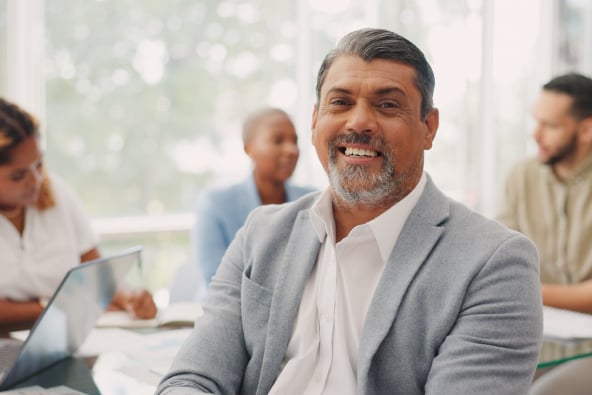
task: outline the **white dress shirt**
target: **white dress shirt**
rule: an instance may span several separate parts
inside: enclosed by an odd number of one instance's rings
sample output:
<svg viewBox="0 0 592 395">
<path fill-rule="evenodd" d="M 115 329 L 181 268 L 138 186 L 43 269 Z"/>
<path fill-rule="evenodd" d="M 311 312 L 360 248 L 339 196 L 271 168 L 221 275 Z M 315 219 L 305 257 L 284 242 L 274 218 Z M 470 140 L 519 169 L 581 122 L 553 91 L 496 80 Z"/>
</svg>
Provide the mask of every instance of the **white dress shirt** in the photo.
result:
<svg viewBox="0 0 592 395">
<path fill-rule="evenodd" d="M 365 316 L 383 270 L 408 216 L 419 199 L 426 184 L 426 177 L 424 173 L 417 186 L 402 200 L 370 222 L 357 226 L 339 243 L 335 244 L 335 229 L 330 192 L 324 191 L 311 209 L 311 218 L 316 234 L 322 243 L 316 264 L 306 285 L 299 308 L 293 332 L 282 365 L 282 369 L 270 393 L 274 395 L 296 394 L 301 395 L 356 394 L 357 361 L 359 340 L 362 334 Z"/>
</svg>

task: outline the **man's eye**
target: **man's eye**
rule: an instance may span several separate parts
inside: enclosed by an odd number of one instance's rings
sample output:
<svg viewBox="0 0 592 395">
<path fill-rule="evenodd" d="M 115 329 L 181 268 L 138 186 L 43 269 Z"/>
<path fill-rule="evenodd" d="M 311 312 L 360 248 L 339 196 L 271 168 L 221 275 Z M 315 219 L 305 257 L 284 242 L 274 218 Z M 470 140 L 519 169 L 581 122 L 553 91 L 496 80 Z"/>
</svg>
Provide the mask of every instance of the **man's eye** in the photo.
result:
<svg viewBox="0 0 592 395">
<path fill-rule="evenodd" d="M 10 181 L 17 182 L 23 180 L 25 176 L 25 173 L 20 172 L 18 173 L 12 174 L 10 178 L 12 180 Z"/>
<path fill-rule="evenodd" d="M 346 105 L 349 103 L 346 100 L 342 99 L 333 99 L 328 102 L 332 105 L 343 106 L 341 105 Z"/>
<path fill-rule="evenodd" d="M 386 109 L 394 108 L 398 108 L 399 107 L 397 103 L 396 102 L 392 102 L 388 101 L 390 102 L 382 102 L 378 104 L 378 107 Z"/>
</svg>

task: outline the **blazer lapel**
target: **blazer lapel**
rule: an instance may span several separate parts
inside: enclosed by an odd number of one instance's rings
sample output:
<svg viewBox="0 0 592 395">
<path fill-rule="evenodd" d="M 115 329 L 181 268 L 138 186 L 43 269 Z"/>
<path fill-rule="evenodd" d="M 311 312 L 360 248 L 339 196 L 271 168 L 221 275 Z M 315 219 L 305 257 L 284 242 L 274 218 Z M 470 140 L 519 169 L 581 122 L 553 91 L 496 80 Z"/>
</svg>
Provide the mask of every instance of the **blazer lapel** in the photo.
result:
<svg viewBox="0 0 592 395">
<path fill-rule="evenodd" d="M 254 178 L 254 176 L 252 173 L 239 185 L 242 191 L 240 199 L 237 199 L 237 204 L 241 204 L 245 210 L 246 214 L 256 207 L 261 206 L 261 201 Z"/>
<path fill-rule="evenodd" d="M 391 327 L 405 293 L 415 274 L 419 269 L 442 234 L 443 228 L 439 225 L 448 217 L 449 207 L 447 198 L 439 192 L 429 177 L 422 196 L 408 218 L 396 243 L 379 282 L 366 316 L 362 336 L 359 345 L 358 372 L 358 389 L 366 387 L 366 379 L 372 358 Z"/>
<path fill-rule="evenodd" d="M 285 258 L 282 263 L 282 278 L 278 279 L 274 292 L 270 312 L 268 327 L 268 333 L 274 334 L 266 338 L 265 350 L 261 368 L 261 377 L 258 387 L 257 394 L 267 394 L 271 388 L 277 376 L 289 342 L 305 285 L 315 264 L 320 246 L 320 243 L 311 223 L 308 210 L 303 210 L 299 214 L 295 222 L 286 250 Z"/>
</svg>

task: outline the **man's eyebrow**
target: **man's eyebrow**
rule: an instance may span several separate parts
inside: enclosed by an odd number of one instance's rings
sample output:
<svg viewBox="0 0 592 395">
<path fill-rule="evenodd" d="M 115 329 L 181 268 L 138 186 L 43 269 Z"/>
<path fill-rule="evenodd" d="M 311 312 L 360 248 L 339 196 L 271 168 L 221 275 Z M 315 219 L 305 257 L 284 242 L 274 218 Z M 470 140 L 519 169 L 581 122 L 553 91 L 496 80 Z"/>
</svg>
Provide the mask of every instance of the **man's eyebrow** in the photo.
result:
<svg viewBox="0 0 592 395">
<path fill-rule="evenodd" d="M 381 88 L 375 91 L 375 96 L 383 96 L 388 95 L 393 93 L 406 95 L 404 90 L 398 87 L 387 87 L 385 88 Z M 348 95 L 352 93 L 352 91 L 346 88 L 340 87 L 331 87 L 327 92 L 327 94 L 344 94 Z"/>
<path fill-rule="evenodd" d="M 17 176 L 22 174 L 26 172 L 28 170 L 25 168 L 20 168 L 12 170 L 9 174 L 12 176 Z"/>
<path fill-rule="evenodd" d="M 334 93 L 343 94 L 347 94 L 347 95 L 351 94 L 351 90 L 345 88 L 337 87 L 332 87 L 327 91 L 327 95 L 330 94 L 336 94 Z"/>
<path fill-rule="evenodd" d="M 405 91 L 403 89 L 396 87 L 389 87 L 385 88 L 382 88 L 377 90 L 376 93 L 377 96 L 381 96 L 388 95 L 394 93 L 406 95 Z"/>
</svg>

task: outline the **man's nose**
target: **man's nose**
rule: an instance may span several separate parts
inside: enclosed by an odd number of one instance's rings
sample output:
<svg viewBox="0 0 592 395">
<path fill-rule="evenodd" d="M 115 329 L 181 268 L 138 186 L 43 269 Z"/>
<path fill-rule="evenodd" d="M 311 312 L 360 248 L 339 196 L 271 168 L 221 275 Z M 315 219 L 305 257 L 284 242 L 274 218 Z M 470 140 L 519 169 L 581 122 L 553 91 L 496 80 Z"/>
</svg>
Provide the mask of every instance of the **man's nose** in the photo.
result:
<svg viewBox="0 0 592 395">
<path fill-rule="evenodd" d="M 292 155 L 297 156 L 299 155 L 299 148 L 297 143 L 291 142 L 289 142 L 284 145 L 285 152 L 286 151 L 288 154 Z"/>
<path fill-rule="evenodd" d="M 376 114 L 372 105 L 365 100 L 359 100 L 351 109 L 348 115 L 349 116 L 348 121 L 346 126 L 349 131 L 361 133 L 371 133 L 377 131 L 377 123 Z"/>
</svg>

